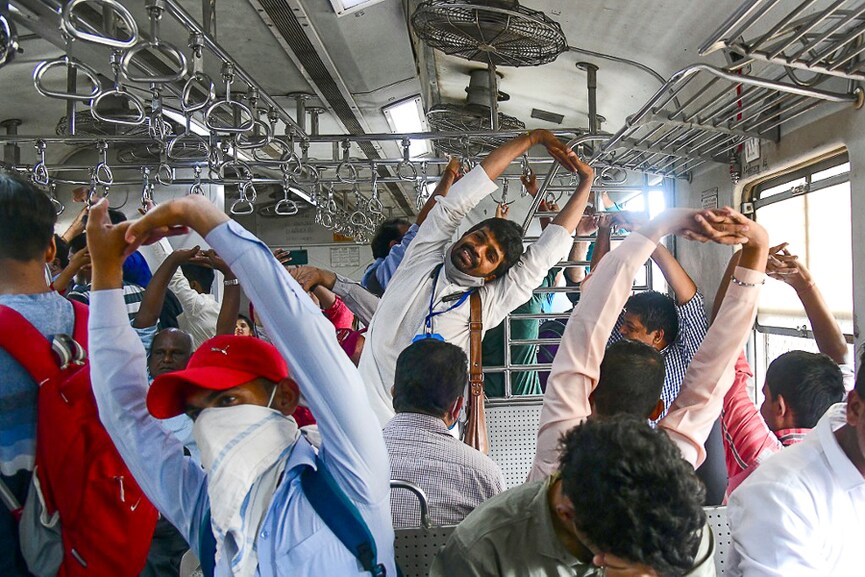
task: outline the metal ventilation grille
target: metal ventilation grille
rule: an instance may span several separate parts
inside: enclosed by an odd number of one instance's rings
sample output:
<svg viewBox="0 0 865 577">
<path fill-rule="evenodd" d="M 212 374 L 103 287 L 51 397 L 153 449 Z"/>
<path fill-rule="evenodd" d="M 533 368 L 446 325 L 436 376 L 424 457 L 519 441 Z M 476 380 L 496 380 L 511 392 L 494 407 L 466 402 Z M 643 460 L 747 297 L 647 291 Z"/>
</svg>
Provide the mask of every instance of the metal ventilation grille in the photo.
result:
<svg viewBox="0 0 865 577">
<path fill-rule="evenodd" d="M 489 109 L 480 108 L 476 109 L 463 106 L 446 104 L 437 106 L 428 112 L 427 119 L 432 130 L 438 132 L 462 132 L 491 130 L 491 122 Z M 487 154 L 504 143 L 507 139 L 491 136 L 466 139 L 441 139 L 435 140 L 436 146 L 441 150 L 450 154 L 473 157 Z M 525 129 L 525 124 L 517 118 L 499 112 L 499 122 L 501 130 L 510 131 Z"/>
<path fill-rule="evenodd" d="M 560 26 L 543 13 L 520 6 L 516 1 L 489 1 L 483 4 L 450 0 L 433 0 L 420 4 L 411 19 L 415 33 L 429 45 L 450 55 L 498 66 L 535 66 L 551 62 L 567 49 L 567 42 Z"/>
<path fill-rule="evenodd" d="M 146 123 L 139 126 L 129 126 L 110 123 L 99 121 L 93 118 L 89 113 L 79 112 L 75 117 L 75 131 L 77 136 L 119 136 L 123 135 L 128 136 L 147 136 L 148 130 Z M 56 134 L 60 136 L 69 136 L 69 125 L 67 116 L 62 116 L 59 121 L 56 128 Z"/>
</svg>

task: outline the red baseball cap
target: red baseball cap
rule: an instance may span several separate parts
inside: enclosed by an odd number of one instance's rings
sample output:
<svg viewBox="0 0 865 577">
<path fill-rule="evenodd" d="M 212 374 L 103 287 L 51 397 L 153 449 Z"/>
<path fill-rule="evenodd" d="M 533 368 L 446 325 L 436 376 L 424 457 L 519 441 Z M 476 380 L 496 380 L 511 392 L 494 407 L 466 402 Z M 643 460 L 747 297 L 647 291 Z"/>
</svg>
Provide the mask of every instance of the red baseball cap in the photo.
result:
<svg viewBox="0 0 865 577">
<path fill-rule="evenodd" d="M 185 413 L 186 399 L 194 389 L 226 390 L 262 377 L 276 384 L 289 376 L 287 365 L 277 349 L 259 338 L 246 336 L 220 335 L 206 341 L 192 354 L 186 369 L 161 375 L 154 380 L 147 394 L 147 406 L 150 413 L 158 419 L 166 419 Z"/>
</svg>

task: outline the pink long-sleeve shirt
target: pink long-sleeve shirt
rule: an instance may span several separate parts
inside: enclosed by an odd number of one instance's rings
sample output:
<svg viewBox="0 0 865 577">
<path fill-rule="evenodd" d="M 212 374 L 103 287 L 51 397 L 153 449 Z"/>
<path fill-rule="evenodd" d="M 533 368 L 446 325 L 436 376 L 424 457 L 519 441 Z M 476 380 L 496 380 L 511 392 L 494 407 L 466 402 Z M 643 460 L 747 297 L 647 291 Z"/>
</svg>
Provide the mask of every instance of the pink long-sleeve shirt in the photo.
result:
<svg viewBox="0 0 865 577">
<path fill-rule="evenodd" d="M 733 385 L 724 398 L 722 424 L 729 482 L 727 490 L 728 495 L 746 479 L 762 461 L 780 451 L 785 447 L 800 442 L 811 429 L 784 429 L 773 432 L 768 427 L 762 416 L 747 392 L 748 381 L 753 377 L 753 372 L 745 357 L 744 352 L 741 352 L 735 364 L 735 376 Z"/>
<path fill-rule="evenodd" d="M 591 414 L 589 397 L 597 384 L 607 341 L 622 308 L 630 295 L 633 278 L 655 249 L 657 244 L 638 233 L 634 233 L 601 261 L 589 282 L 584 281 L 582 297 L 569 319 L 549 377 L 541 413 L 536 455 L 528 480 L 539 480 L 557 470 L 559 458 L 558 445 L 561 435 L 582 422 Z M 723 398 L 733 381 L 735 357 L 744 345 L 756 315 L 759 287 L 731 284 L 715 322 L 710 328 L 700 348 L 694 357 L 685 376 L 680 393 L 667 415 L 659 424 L 681 450 L 683 457 L 697 468 L 705 458 L 704 444 L 714 422 L 721 413 Z M 765 274 L 737 266 L 735 276 L 740 282 L 756 285 L 763 282 Z"/>
</svg>

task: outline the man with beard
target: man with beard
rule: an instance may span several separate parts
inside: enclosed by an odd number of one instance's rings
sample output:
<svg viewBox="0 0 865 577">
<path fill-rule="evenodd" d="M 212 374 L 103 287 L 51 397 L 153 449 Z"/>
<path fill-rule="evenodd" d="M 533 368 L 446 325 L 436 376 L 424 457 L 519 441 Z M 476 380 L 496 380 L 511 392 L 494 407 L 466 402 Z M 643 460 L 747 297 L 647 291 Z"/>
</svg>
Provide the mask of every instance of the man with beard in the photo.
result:
<svg viewBox="0 0 865 577">
<path fill-rule="evenodd" d="M 394 416 L 391 391 L 398 354 L 417 338 L 431 337 L 451 343 L 469 352 L 469 294 L 479 291 L 484 329 L 498 325 L 510 311 L 528 300 L 549 269 L 567 255 L 572 243 L 571 237 L 583 213 L 593 180 L 593 170 L 548 130 L 534 130 L 508 142 L 488 155 L 481 163 L 455 183 L 446 197 L 439 199 L 408 249 L 402 263 L 393 276 L 368 330 L 365 349 L 359 368 L 373 408 L 382 426 Z M 580 175 L 580 186 L 535 243 L 524 251 L 521 227 L 512 222 L 497 218 L 486 219 L 471 228 L 453 244 L 451 240 L 468 213 L 485 197 L 496 189 L 495 181 L 513 161 L 536 145 L 541 145 L 567 169 Z"/>
</svg>

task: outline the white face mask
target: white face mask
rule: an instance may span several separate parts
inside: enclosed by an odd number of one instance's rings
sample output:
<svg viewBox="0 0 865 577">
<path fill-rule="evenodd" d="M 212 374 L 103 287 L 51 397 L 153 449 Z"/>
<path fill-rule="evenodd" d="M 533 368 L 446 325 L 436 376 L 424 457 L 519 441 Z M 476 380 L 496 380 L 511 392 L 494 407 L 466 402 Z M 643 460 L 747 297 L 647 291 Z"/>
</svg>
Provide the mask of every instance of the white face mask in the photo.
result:
<svg viewBox="0 0 865 577">
<path fill-rule="evenodd" d="M 207 472 L 207 483 L 210 502 L 212 523 L 217 543 L 217 558 L 227 554 L 235 575 L 245 577 L 254 575 L 257 564 L 257 553 L 254 546 L 256 536 L 269 507 L 289 454 L 299 436 L 297 424 L 291 417 L 286 417 L 276 410 L 256 405 L 241 405 L 232 407 L 204 409 L 194 423 L 193 435 L 201 453 L 201 464 Z"/>
</svg>

